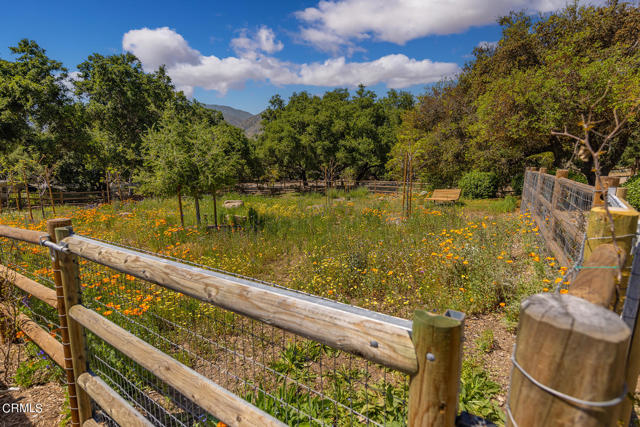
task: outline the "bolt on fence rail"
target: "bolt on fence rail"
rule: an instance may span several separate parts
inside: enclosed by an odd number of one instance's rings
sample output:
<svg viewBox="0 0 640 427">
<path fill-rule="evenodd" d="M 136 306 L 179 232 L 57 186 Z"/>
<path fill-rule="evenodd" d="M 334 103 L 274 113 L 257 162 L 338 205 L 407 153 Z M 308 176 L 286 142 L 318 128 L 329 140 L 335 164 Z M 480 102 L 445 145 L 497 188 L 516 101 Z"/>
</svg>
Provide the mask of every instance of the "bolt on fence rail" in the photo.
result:
<svg viewBox="0 0 640 427">
<path fill-rule="evenodd" d="M 77 385 L 79 423 L 102 421 L 110 425 L 206 425 L 220 420 L 229 425 L 425 425 L 453 425 L 456 416 L 461 359 L 463 314 L 452 312 L 443 317 L 419 310 L 413 322 L 276 286 L 72 234 L 67 227 L 56 229 L 57 244 L 47 243 L 60 263 L 73 366 L 72 382 Z M 3 264 L 9 268 L 20 264 L 25 272 L 33 266 L 32 256 L 47 258 L 45 248 L 16 242 L 18 238 L 32 245 L 48 238 L 46 234 L 1 226 Z M 14 277 L 6 280 L 19 287 L 21 282 Z M 17 301 L 13 301 L 20 311 L 26 309 Z M 45 296 L 41 289 L 30 294 Z"/>
</svg>

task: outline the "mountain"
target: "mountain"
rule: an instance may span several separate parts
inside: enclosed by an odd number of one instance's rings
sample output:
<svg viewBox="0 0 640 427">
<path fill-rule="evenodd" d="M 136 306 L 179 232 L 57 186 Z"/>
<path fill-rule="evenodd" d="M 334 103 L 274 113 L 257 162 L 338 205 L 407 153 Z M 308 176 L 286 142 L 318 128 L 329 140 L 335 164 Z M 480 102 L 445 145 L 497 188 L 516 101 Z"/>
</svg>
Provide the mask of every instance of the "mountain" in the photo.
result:
<svg viewBox="0 0 640 427">
<path fill-rule="evenodd" d="M 261 113 L 259 113 L 250 117 L 241 123 L 240 127 L 244 130 L 247 137 L 251 138 L 258 135 L 262 132 L 261 119 Z"/>
<path fill-rule="evenodd" d="M 224 120 L 228 123 L 244 130 L 247 137 L 253 137 L 261 132 L 261 128 L 260 124 L 261 120 L 261 113 L 254 115 L 248 112 L 223 105 L 207 104 L 202 104 L 207 108 L 219 111 L 223 114 Z"/>
<path fill-rule="evenodd" d="M 240 124 L 254 115 L 250 113 L 242 110 L 233 108 L 228 106 L 211 104 L 204 104 L 205 107 L 211 109 L 216 110 L 222 112 L 225 121 L 230 124 L 240 127 Z"/>
</svg>

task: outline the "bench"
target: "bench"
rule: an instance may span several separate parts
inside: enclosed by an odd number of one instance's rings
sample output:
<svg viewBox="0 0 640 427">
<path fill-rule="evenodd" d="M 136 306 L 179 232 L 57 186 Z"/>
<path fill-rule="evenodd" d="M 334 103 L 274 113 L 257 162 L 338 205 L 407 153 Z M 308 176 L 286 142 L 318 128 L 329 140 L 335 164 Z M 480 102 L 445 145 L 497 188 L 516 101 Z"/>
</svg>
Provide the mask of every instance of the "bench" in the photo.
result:
<svg viewBox="0 0 640 427">
<path fill-rule="evenodd" d="M 461 193 L 461 189 L 435 189 L 430 197 L 425 199 L 426 201 L 439 202 L 449 202 L 454 203 L 459 200 Z"/>
</svg>

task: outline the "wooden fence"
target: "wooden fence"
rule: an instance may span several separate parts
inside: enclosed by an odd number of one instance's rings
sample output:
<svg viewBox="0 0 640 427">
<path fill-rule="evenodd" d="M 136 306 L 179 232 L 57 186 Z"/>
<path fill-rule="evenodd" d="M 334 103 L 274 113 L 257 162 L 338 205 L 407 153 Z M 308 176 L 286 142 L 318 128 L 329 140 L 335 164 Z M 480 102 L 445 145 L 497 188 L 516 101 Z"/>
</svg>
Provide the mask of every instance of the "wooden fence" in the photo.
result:
<svg viewBox="0 0 640 427">
<path fill-rule="evenodd" d="M 602 207 L 604 203 L 604 196 L 608 199 L 610 206 L 619 213 L 625 210 L 633 212 L 623 198 L 616 197 L 616 193 L 622 194 L 624 189 L 618 189 L 619 177 L 603 177 L 604 189 L 573 181 L 568 178 L 568 170 L 558 170 L 555 176 L 547 174 L 545 167 L 538 170 L 529 167 L 525 173 L 522 197 L 521 210 L 523 214 L 530 215 L 535 222 L 548 248 L 554 255 L 560 264 L 567 267 L 581 261 L 582 252 L 589 223 L 588 219 L 593 207 Z M 636 233 L 625 228 L 621 234 Z"/>
<path fill-rule="evenodd" d="M 557 283 L 555 291 L 532 296 L 522 303 L 516 345 L 512 356 L 513 368 L 507 405 L 507 424 L 513 426 L 545 425 L 616 426 L 629 424 L 633 401 L 632 397 L 640 370 L 640 341 L 637 324 L 639 284 L 628 272 L 633 262 L 635 271 L 640 271 L 640 262 L 632 253 L 632 240 L 636 233 L 639 213 L 615 196 L 616 179 L 604 179 L 608 188 L 600 189 L 566 180 L 566 171 L 558 171 L 555 177 L 542 171 L 527 170 L 522 204 L 524 214 L 532 214 L 548 247 L 569 270 L 561 282 Z M 580 256 L 573 258 L 562 244 L 563 232 L 581 245 Z M 605 197 L 610 198 L 609 217 L 603 206 Z M 615 229 L 615 240 L 611 230 L 611 218 Z M 622 320 L 620 311 L 628 315 Z M 624 298 L 628 294 L 635 297 Z"/>
<path fill-rule="evenodd" d="M 441 316 L 418 309 L 412 322 L 315 296 L 203 268 L 74 234 L 67 219 L 48 221 L 48 233 L 0 226 L 0 236 L 4 242 L 4 251 L 18 250 L 23 258 L 11 258 L 2 269 L 4 279 L 28 295 L 58 309 L 61 333 L 56 341 L 34 320 L 22 313 L 27 296 L 12 307 L 4 300 L 5 316 L 17 307 L 18 326 L 66 371 L 73 425 L 93 426 L 99 420 L 96 414 L 124 426 L 163 425 L 160 415 L 176 420 L 180 411 L 212 417 L 229 425 L 263 426 L 293 423 L 287 402 L 276 396 L 269 414 L 213 380 L 206 361 L 196 354 L 201 343 L 213 344 L 214 335 L 189 335 L 188 342 L 173 341 L 152 331 L 149 325 L 157 325 L 168 334 L 186 328 L 197 328 L 197 318 L 214 306 L 225 311 L 204 322 L 207 331 L 218 331 L 216 321 L 227 331 L 229 316 L 242 316 L 252 321 L 240 325 L 264 342 L 268 333 L 255 332 L 271 326 L 282 331 L 282 340 L 291 338 L 296 350 L 301 338 L 341 352 L 333 354 L 334 371 L 329 376 L 313 371 L 311 382 L 305 382 L 291 374 L 285 377 L 301 394 L 319 379 L 321 403 L 332 399 L 321 382 L 344 375 L 335 365 L 337 360 L 361 360 L 368 372 L 370 364 L 380 365 L 379 375 L 408 375 L 407 399 L 397 409 L 405 412 L 408 426 L 452 426 L 456 420 L 462 354 L 463 314 L 449 311 Z M 175 304 L 190 304 L 191 310 L 182 327 L 176 319 L 163 323 L 158 311 L 150 310 L 149 323 L 143 323 L 141 313 L 129 312 L 116 303 L 103 304 L 108 295 L 133 284 L 130 296 L 147 301 L 169 294 L 173 295 Z M 120 363 L 111 376 L 102 357 L 118 354 L 137 368 L 129 370 L 148 386 L 160 384 L 154 391 L 164 392 L 170 408 L 162 400 L 150 403 L 135 396 L 154 397 L 117 371 L 131 368 Z M 231 359 L 245 369 L 262 358 L 265 371 L 274 369 L 274 364 L 265 362 L 265 346 L 243 352 L 245 344 L 239 345 L 240 336 L 233 335 Z M 51 250 L 54 289 L 28 277 L 29 264 L 45 263 L 49 255 L 40 252 L 40 262 L 33 255 L 46 248 Z M 311 425 L 343 425 L 370 421 L 369 404 L 362 408 L 344 407 L 350 418 L 330 421 L 308 418 Z M 119 280 L 110 293 L 92 288 L 116 279 L 99 269 L 113 269 Z M 249 395 L 264 397 L 271 392 L 267 384 L 252 382 Z M 110 319 L 111 312 L 117 312 L 124 320 Z M 372 393 L 373 385 L 365 383 L 364 393 Z M 170 355 L 178 346 L 186 351 Z M 109 348 L 108 352 L 98 354 L 99 348 Z M 389 388 L 380 394 L 388 399 Z M 154 290 L 146 296 L 140 289 Z M 121 387 L 117 375 L 128 385 Z M 154 288 L 141 288 L 140 284 L 148 284 Z M 299 412 L 308 409 L 300 403 Z M 231 370 L 223 364 L 219 369 Z"/>
<path fill-rule="evenodd" d="M 328 188 L 340 190 L 348 190 L 360 187 L 365 187 L 370 191 L 376 193 L 391 194 L 401 192 L 403 183 L 398 181 L 385 181 L 363 180 L 359 181 L 339 180 L 328 182 L 319 180 L 315 181 L 310 181 L 305 185 L 300 181 L 287 181 L 268 183 L 243 183 L 236 185 L 235 190 L 242 193 L 251 194 L 273 195 L 300 192 L 323 192 Z M 413 186 L 415 192 L 425 191 L 429 185 L 414 181 Z"/>
</svg>

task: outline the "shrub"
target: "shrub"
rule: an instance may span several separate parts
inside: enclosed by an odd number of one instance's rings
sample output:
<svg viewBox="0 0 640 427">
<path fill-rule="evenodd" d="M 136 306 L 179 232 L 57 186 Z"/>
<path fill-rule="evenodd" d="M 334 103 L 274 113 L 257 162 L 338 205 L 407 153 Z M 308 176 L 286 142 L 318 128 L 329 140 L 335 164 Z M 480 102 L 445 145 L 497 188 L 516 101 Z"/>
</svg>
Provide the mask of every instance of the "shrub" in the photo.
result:
<svg viewBox="0 0 640 427">
<path fill-rule="evenodd" d="M 588 180 L 584 174 L 578 171 L 569 170 L 568 177 L 571 180 L 582 183 L 587 184 L 588 184 Z"/>
<path fill-rule="evenodd" d="M 514 176 L 510 182 L 510 185 L 516 196 L 520 196 L 522 193 L 523 186 L 524 182 L 524 175 L 523 173 L 519 173 Z"/>
<path fill-rule="evenodd" d="M 489 210 L 494 213 L 506 213 L 515 211 L 517 207 L 517 199 L 511 195 L 507 195 L 504 199 L 496 201 L 488 206 Z"/>
<path fill-rule="evenodd" d="M 497 190 L 497 178 L 494 172 L 487 172 L 473 171 L 464 175 L 459 182 L 459 187 L 461 188 L 463 197 L 476 199 L 481 198 L 488 198 L 495 197 Z"/>
<path fill-rule="evenodd" d="M 500 385 L 490 379 L 488 374 L 476 360 L 464 360 L 463 363 L 461 377 L 461 385 L 459 398 L 460 410 L 469 412 L 469 413 L 480 416 L 492 422 L 504 423 L 504 415 L 496 401 L 494 400 L 501 390 Z"/>
<path fill-rule="evenodd" d="M 62 379 L 62 371 L 45 353 L 45 352 L 32 343 L 27 343 L 26 350 L 28 358 L 20 363 L 17 369 L 14 380 L 19 387 L 27 388 L 33 385 L 38 385 L 45 384 L 51 381 L 58 381 Z"/>
<path fill-rule="evenodd" d="M 637 209 L 640 209 L 640 175 L 635 175 L 626 181 L 622 186 L 627 188 L 627 194 L 626 198 L 627 202 Z"/>
</svg>

